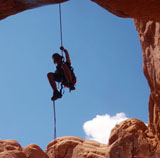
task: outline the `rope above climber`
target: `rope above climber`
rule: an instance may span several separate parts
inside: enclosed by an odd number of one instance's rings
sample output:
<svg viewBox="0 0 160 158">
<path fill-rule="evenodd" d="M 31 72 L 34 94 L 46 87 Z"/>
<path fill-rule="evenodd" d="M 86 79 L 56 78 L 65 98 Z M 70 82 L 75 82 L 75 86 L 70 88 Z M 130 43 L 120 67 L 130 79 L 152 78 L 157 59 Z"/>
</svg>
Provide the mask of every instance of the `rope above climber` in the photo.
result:
<svg viewBox="0 0 160 158">
<path fill-rule="evenodd" d="M 65 60 L 64 62 L 64 57 L 58 54 L 59 53 L 54 53 L 52 56 L 52 58 L 55 65 L 56 63 L 56 70 L 53 74 L 53 72 L 49 72 L 47 75 L 49 82 L 53 90 L 53 95 L 51 99 L 53 101 L 62 97 L 62 87 L 60 91 L 57 88 L 56 82 L 61 83 L 61 86 L 65 86 L 65 87 L 69 88 L 70 91 L 75 90 L 76 77 L 75 76 L 73 69 L 71 65 L 71 62 L 69 54 L 66 48 L 65 50 L 63 46 L 61 46 L 60 49 L 64 52 L 65 56 Z"/>
</svg>

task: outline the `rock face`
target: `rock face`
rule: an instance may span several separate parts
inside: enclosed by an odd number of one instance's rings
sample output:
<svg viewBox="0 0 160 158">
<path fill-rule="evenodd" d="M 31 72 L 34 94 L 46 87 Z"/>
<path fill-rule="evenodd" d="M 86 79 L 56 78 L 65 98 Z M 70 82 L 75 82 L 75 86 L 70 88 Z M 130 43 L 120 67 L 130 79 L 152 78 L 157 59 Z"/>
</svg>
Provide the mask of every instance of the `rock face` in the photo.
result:
<svg viewBox="0 0 160 158">
<path fill-rule="evenodd" d="M 156 150 L 156 145 L 157 145 L 156 141 L 156 137 L 152 134 L 154 133 L 149 133 L 149 131 L 147 127 L 142 121 L 135 119 L 128 119 L 118 125 L 112 130 L 111 135 L 109 140 L 108 149 L 107 158 L 157 158 L 154 156 L 160 156 Z"/>
<path fill-rule="evenodd" d="M 160 14 L 159 10 L 160 6 L 160 1 L 158 0 L 91 0 L 93 1 L 100 5 L 102 7 L 114 14 L 121 17 L 130 18 L 135 18 L 149 20 L 156 21 L 160 21 Z"/>
<path fill-rule="evenodd" d="M 137 30 L 139 33 L 141 44 L 143 51 L 143 70 L 148 82 L 151 92 L 149 100 L 149 127 L 158 137 L 160 140 L 160 22 L 146 21 L 134 19 Z"/>
<path fill-rule="evenodd" d="M 23 150 L 24 153 L 27 158 L 48 158 L 48 157 L 45 153 L 38 145 L 34 144 L 29 144 L 31 145 L 26 146 Z"/>
<path fill-rule="evenodd" d="M 17 141 L 13 140 L 0 140 L 0 158 L 48 158 L 47 156 L 42 149 L 38 146 L 34 144 L 29 145 L 23 149 L 22 148 L 21 146 Z"/>
<path fill-rule="evenodd" d="M 0 0 L 0 20 L 5 18 L 9 16 L 23 11 L 29 9 L 45 5 L 60 3 L 67 1 L 68 0 Z"/>
<path fill-rule="evenodd" d="M 107 150 L 107 145 L 105 145 L 98 143 L 94 141 L 86 140 L 80 138 L 74 137 L 61 137 L 63 138 L 58 138 L 48 144 L 46 151 L 45 153 L 38 145 L 33 144 L 26 146 L 23 150 L 22 148 L 17 141 L 13 140 L 0 140 L 0 158 L 103 158 L 106 156 Z"/>
<path fill-rule="evenodd" d="M 136 120 L 130 119 L 132 120 L 127 120 L 123 122 L 118 126 L 113 129 L 111 135 L 109 142 L 109 150 L 108 155 L 109 153 L 109 158 L 116 158 L 121 157 L 130 158 L 134 157 L 143 158 L 156 158 L 160 157 L 160 23 L 158 22 L 144 20 L 138 19 L 134 19 L 135 25 L 140 37 L 140 40 L 143 52 L 143 68 L 144 74 L 148 82 L 150 89 L 149 106 L 149 122 L 147 128 L 143 122 Z"/>
<path fill-rule="evenodd" d="M 122 17 L 129 17 L 134 18 L 134 22 L 137 30 L 139 34 L 141 44 L 143 52 L 143 68 L 144 74 L 148 82 L 150 88 L 149 107 L 149 120 L 148 127 L 145 127 L 143 123 L 136 120 L 129 120 L 125 121 L 119 126 L 114 128 L 111 135 L 108 148 L 108 157 L 118 158 L 119 157 L 123 157 L 127 158 L 131 157 L 146 158 L 156 158 L 160 157 L 160 14 L 159 9 L 160 5 L 160 1 L 156 0 L 101 0 L 92 0 L 115 15 Z M 138 130 L 132 130 L 135 132 L 130 131 L 130 127 L 134 129 L 134 125 Z M 131 127 L 128 126 L 129 123 Z"/>
<path fill-rule="evenodd" d="M 108 157 L 115 158 L 121 157 L 130 158 L 134 157 L 143 158 L 156 158 L 160 157 L 160 96 L 160 21 L 160 13 L 159 11 L 160 1 L 156 0 L 105 0 L 102 1 L 98 0 L 92 0 L 104 8 L 116 15 L 122 17 L 130 17 L 134 18 L 135 25 L 137 30 L 139 34 L 141 44 L 143 52 L 143 68 L 144 74 L 148 82 L 150 88 L 149 107 L 149 122 L 147 128 L 141 121 L 135 120 L 129 120 L 125 121 L 118 126 L 113 129 L 109 142 L 108 147 Z"/>
<path fill-rule="evenodd" d="M 107 145 L 105 145 L 98 143 L 94 141 L 81 139 L 82 138 L 72 137 L 61 137 L 63 138 L 58 138 L 53 141 L 52 142 L 48 144 L 47 148 L 46 153 L 47 154 L 49 158 L 103 158 L 106 156 L 107 150 Z"/>
<path fill-rule="evenodd" d="M 18 142 L 14 140 L 5 140 L 7 141 L 0 140 L 0 158 L 27 158 L 24 153 L 23 154 L 22 148 Z"/>
</svg>

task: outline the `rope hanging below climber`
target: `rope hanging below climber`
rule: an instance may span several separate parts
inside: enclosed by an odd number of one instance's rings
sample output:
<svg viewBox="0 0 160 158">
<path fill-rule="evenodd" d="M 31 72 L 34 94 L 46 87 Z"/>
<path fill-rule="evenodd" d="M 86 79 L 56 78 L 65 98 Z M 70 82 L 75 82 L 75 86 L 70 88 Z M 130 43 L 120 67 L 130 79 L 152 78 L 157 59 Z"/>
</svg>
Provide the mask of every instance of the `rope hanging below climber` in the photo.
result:
<svg viewBox="0 0 160 158">
<path fill-rule="evenodd" d="M 53 101 L 53 105 L 54 117 L 54 139 L 56 139 L 56 110 L 55 101 Z"/>
</svg>

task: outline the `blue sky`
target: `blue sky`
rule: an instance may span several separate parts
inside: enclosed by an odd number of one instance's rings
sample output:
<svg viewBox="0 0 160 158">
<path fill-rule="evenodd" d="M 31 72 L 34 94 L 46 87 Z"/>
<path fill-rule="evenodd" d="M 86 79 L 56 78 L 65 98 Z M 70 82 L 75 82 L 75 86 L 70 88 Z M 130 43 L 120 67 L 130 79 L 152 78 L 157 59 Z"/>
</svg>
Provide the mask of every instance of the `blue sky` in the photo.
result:
<svg viewBox="0 0 160 158">
<path fill-rule="evenodd" d="M 66 89 L 63 98 L 56 101 L 57 125 L 57 136 L 74 136 L 87 138 L 83 128 L 84 123 L 96 117 L 96 115 L 106 115 L 114 116 L 118 113 L 123 112 L 129 118 L 137 118 L 142 120 L 147 123 L 148 121 L 148 104 L 149 90 L 147 82 L 143 74 L 142 65 L 142 52 L 138 36 L 132 19 L 122 19 L 111 14 L 91 1 L 81 0 L 72 0 L 62 5 L 63 35 L 63 39 L 64 47 L 68 49 L 77 78 L 76 90 L 71 93 Z M 0 134 L 0 139 L 16 139 L 23 147 L 34 142 L 44 149 L 45 149 L 48 143 L 53 140 L 54 136 L 53 130 L 54 126 L 53 117 L 53 106 L 51 101 L 52 91 L 46 76 L 48 72 L 55 71 L 55 66 L 52 61 L 51 57 L 54 52 L 59 52 L 60 41 L 58 5 L 51 5 L 23 12 L 0 21 L 0 32 L 1 36 L 0 41 L 1 45 L 0 50 L 0 70 L 1 74 L 0 81 L 0 103 L 1 107 L 0 114 L 0 123 L 1 127 Z"/>
</svg>

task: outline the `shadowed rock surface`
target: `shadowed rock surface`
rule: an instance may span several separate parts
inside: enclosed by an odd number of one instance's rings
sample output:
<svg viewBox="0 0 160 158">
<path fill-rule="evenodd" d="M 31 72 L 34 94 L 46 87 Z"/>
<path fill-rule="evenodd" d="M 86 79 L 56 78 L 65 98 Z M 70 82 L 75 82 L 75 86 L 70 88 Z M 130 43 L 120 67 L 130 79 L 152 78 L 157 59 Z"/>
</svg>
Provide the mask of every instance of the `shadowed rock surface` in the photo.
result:
<svg viewBox="0 0 160 158">
<path fill-rule="evenodd" d="M 13 15 L 28 9 L 32 9 L 33 8 L 42 6 L 46 5 L 53 4 L 61 3 L 66 1 L 68 0 L 0 0 L 0 20 L 5 18 L 11 15 Z"/>
<path fill-rule="evenodd" d="M 158 0 L 93 0 L 91 1 L 95 2 L 105 9 L 114 14 L 120 17 L 131 18 L 145 19 L 146 20 L 160 21 L 160 14 L 159 10 L 160 6 L 160 1 Z"/>
</svg>

